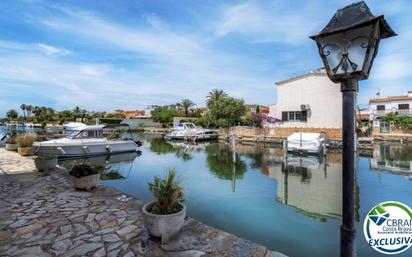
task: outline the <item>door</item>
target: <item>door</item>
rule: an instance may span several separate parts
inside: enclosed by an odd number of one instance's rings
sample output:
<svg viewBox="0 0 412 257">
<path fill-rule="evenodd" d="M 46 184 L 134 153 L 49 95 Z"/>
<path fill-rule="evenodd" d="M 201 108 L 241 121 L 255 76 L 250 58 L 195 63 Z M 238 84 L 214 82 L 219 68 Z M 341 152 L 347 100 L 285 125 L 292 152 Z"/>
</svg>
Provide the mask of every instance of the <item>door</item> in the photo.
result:
<svg viewBox="0 0 412 257">
<path fill-rule="evenodd" d="M 381 121 L 380 124 L 380 132 L 383 133 L 389 133 L 389 123 L 384 121 Z"/>
</svg>

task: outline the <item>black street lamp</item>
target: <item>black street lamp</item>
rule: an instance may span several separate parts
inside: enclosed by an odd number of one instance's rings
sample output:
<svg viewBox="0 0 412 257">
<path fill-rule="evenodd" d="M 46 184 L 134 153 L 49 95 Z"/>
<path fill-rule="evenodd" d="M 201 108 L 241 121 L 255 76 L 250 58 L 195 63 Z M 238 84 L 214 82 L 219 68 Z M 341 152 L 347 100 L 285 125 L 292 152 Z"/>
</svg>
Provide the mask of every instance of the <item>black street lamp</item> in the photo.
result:
<svg viewBox="0 0 412 257">
<path fill-rule="evenodd" d="M 367 5 L 363 1 L 350 5 L 338 10 L 324 29 L 319 34 L 309 37 L 316 41 L 318 48 L 329 78 L 336 83 L 341 83 L 342 101 L 342 139 L 343 143 L 342 188 L 342 214 L 341 237 L 341 244 L 340 257 L 349 257 L 356 256 L 354 240 L 355 236 L 355 138 L 355 108 L 356 96 L 358 89 L 358 80 L 362 80 L 367 79 L 375 57 L 378 51 L 380 39 L 391 37 L 396 35 L 386 22 L 383 15 L 379 16 L 374 16 L 370 11 Z"/>
</svg>

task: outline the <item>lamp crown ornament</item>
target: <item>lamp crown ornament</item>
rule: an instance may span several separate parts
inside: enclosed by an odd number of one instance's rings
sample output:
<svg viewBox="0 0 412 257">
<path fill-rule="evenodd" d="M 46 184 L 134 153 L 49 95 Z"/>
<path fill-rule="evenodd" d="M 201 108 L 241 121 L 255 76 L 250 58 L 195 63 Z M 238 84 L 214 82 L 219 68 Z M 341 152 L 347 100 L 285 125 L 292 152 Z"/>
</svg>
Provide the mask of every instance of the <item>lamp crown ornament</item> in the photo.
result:
<svg viewBox="0 0 412 257">
<path fill-rule="evenodd" d="M 347 79 L 356 79 L 358 80 L 367 79 L 374 59 L 377 53 L 380 39 L 388 38 L 396 35 L 385 20 L 383 15 L 378 16 L 374 16 L 364 1 L 349 5 L 336 11 L 333 17 L 322 31 L 316 35 L 309 37 L 316 41 L 321 56 L 330 79 L 335 82 L 341 82 Z"/>
</svg>

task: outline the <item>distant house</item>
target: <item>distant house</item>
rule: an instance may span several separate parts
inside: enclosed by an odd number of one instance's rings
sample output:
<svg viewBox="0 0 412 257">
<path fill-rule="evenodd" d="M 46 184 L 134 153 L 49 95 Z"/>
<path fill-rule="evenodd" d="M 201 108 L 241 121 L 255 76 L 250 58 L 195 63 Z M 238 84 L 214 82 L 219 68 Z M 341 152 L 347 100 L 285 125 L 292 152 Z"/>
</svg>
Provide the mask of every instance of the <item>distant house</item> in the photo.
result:
<svg viewBox="0 0 412 257">
<path fill-rule="evenodd" d="M 370 120 L 372 124 L 373 128 L 373 132 L 386 133 L 390 132 L 390 124 L 387 122 L 382 120 L 382 117 L 390 113 L 396 113 L 400 115 L 404 115 L 411 116 L 412 114 L 412 91 L 410 91 L 406 94 L 401 96 L 392 96 L 384 98 L 375 98 L 369 100 L 369 104 Z"/>
<path fill-rule="evenodd" d="M 269 108 L 270 107 L 261 105 L 253 104 L 246 104 L 245 106 L 247 110 L 247 112 L 253 114 L 258 112 L 264 114 L 269 114 Z"/>
<path fill-rule="evenodd" d="M 282 120 L 276 129 L 279 136 L 286 137 L 295 132 L 303 131 L 304 132 L 326 132 L 329 138 L 341 139 L 342 117 L 342 98 L 340 90 L 340 85 L 333 82 L 327 76 L 326 71 L 323 69 L 316 70 L 277 82 L 277 104 L 270 106 L 269 115 Z"/>
</svg>

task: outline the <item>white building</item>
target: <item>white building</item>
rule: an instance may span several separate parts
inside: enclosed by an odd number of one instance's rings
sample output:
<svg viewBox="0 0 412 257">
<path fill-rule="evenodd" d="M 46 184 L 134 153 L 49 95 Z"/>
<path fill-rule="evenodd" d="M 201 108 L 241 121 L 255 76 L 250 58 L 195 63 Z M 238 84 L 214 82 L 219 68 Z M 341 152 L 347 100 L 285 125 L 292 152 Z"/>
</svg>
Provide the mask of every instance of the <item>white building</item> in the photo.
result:
<svg viewBox="0 0 412 257">
<path fill-rule="evenodd" d="M 282 119 L 282 123 L 278 126 L 281 128 L 303 128 L 307 131 L 316 132 L 326 131 L 331 129 L 336 134 L 336 137 L 340 137 L 340 132 L 342 125 L 342 98 L 340 90 L 340 85 L 333 82 L 329 79 L 324 68 L 287 79 L 282 81 L 276 82 L 277 88 L 277 103 L 270 107 L 270 116 Z"/>
<path fill-rule="evenodd" d="M 369 102 L 370 121 L 373 123 L 374 132 L 380 132 L 382 133 L 389 132 L 389 124 L 386 122 L 381 120 L 381 117 L 389 113 L 397 113 L 401 115 L 412 115 L 412 91 L 409 91 L 408 93 L 402 96 L 392 96 L 384 98 L 380 98 L 370 99 Z"/>
</svg>

